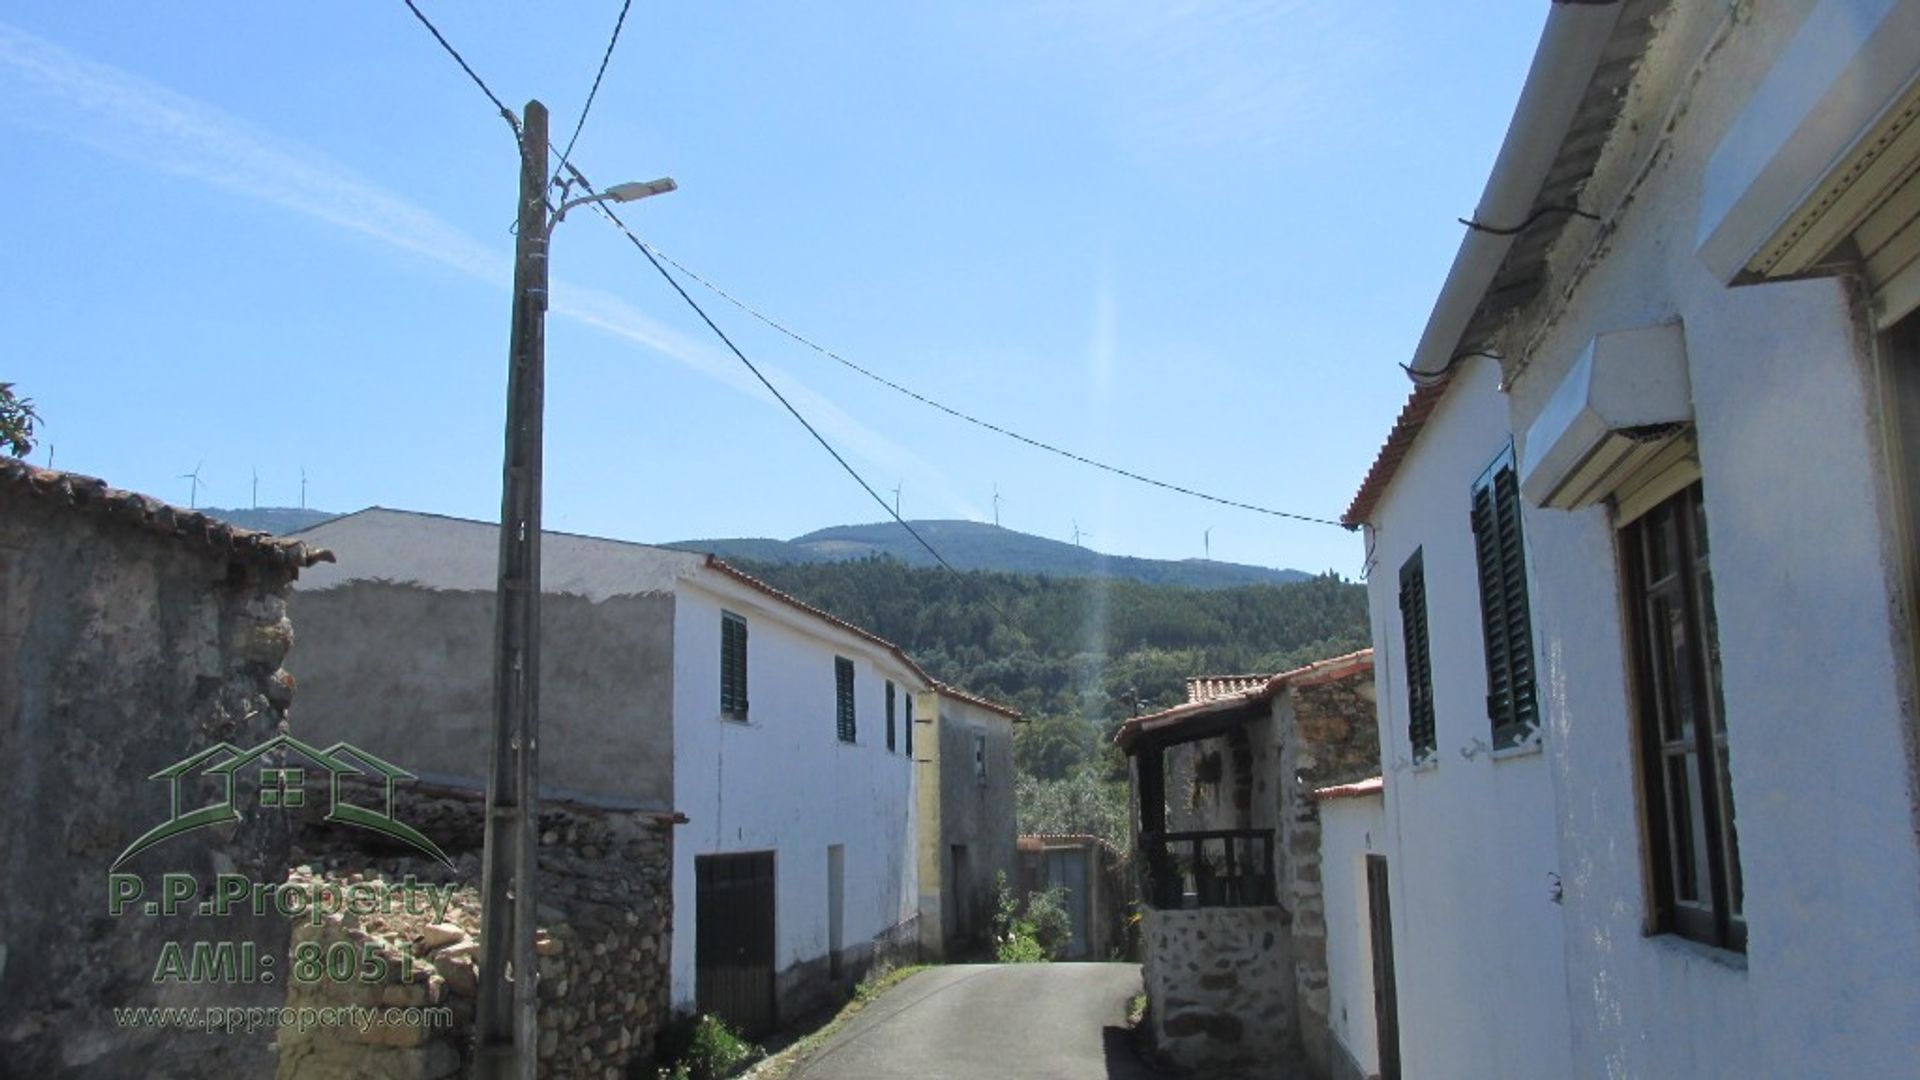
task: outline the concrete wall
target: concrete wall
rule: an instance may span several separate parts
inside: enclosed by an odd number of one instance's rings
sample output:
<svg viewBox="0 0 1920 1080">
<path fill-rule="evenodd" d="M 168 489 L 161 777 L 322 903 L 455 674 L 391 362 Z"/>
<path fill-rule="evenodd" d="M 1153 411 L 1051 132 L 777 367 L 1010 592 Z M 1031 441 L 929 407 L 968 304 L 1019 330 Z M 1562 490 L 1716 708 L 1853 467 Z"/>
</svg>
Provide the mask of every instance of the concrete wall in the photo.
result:
<svg viewBox="0 0 1920 1080">
<path fill-rule="evenodd" d="M 112 1006 L 260 1006 L 278 1004 L 282 988 L 257 982 L 157 983 L 154 976 L 165 942 L 207 940 L 252 945 L 262 956 L 285 952 L 285 922 L 239 911 L 225 918 L 163 917 L 134 908 L 108 915 L 108 869 L 131 842 L 169 819 L 169 786 L 149 776 L 224 740 L 245 751 L 280 730 L 292 685 L 278 669 L 291 639 L 282 597 L 292 571 L 247 563 L 188 539 L 158 535 L 129 520 L 139 510 L 107 516 L 24 491 L 10 461 L 0 477 L 0 786 L 9 801 L 0 846 L 0 1073 L 33 1077 L 259 1075 L 272 1071 L 271 1033 L 221 1034 L 116 1024 Z M 190 873 L 206 884 L 220 871 L 276 883 L 286 872 L 287 818 L 257 806 L 257 789 L 241 783 L 235 795 L 242 822 L 184 833 L 135 856 L 119 870 L 140 876 L 153 898 L 162 873 Z M 185 785 L 183 811 L 214 804 L 218 793 L 202 781 Z"/>
<path fill-rule="evenodd" d="M 691 819 L 676 837 L 674 887 L 676 911 L 672 979 L 674 1008 L 691 1010 L 695 1001 L 695 856 L 720 853 L 774 851 L 776 880 L 776 962 L 781 1017 L 790 1018 L 829 993 L 828 847 L 845 845 L 843 956 L 847 978 L 856 978 L 878 946 L 914 939 L 918 900 L 913 764 L 905 754 L 905 699 L 923 684 L 892 653 L 755 590 L 709 572 L 683 586 L 675 610 L 675 806 Z M 720 712 L 720 650 L 722 610 L 745 617 L 748 627 L 748 721 L 724 719 Z M 840 742 L 836 733 L 835 656 L 855 661 L 857 743 Z M 896 683 L 896 750 L 885 746 L 885 681 Z"/>
<path fill-rule="evenodd" d="M 1912 507 L 1894 501 L 1881 436 L 1894 419 L 1878 397 L 1880 349 L 1865 299 L 1845 277 L 1725 288 L 1695 251 L 1710 160 L 1810 11 L 1872 20 L 1890 4 L 1763 2 L 1672 5 L 1638 75 L 1621 124 L 1580 197 L 1606 224 L 1575 223 L 1553 250 L 1540 296 L 1498 335 L 1512 396 L 1497 394 L 1495 364 L 1474 358 L 1454 382 L 1380 506 L 1371 592 L 1375 638 L 1394 680 L 1382 679 L 1382 746 L 1392 772 L 1386 794 L 1404 1053 L 1410 1075 L 1894 1075 L 1920 1058 L 1920 889 L 1914 822 L 1912 675 L 1896 526 Z M 1581 350 L 1600 332 L 1676 321 L 1683 326 L 1708 531 L 1749 945 L 1738 954 L 1651 933 L 1615 522 L 1608 507 L 1524 513 L 1545 753 L 1501 760 L 1459 754 L 1485 727 L 1472 705 L 1483 691 L 1465 490 L 1509 431 L 1526 431 Z M 1413 546 L 1425 543 L 1441 760 L 1432 770 L 1408 770 L 1395 572 Z M 1564 882 L 1563 908 L 1549 906 L 1547 870 Z M 1498 995 L 1459 995 L 1458 986 L 1500 986 Z"/>
<path fill-rule="evenodd" d="M 1390 860 L 1403 1053 L 1408 1076 L 1542 1077 L 1567 1075 L 1573 1070 L 1561 917 L 1549 894 L 1549 875 L 1560 871 L 1552 775 L 1538 746 L 1491 753 L 1476 567 L 1468 514 L 1470 486 L 1508 442 L 1506 409 L 1496 391 L 1500 370 L 1485 358 L 1466 359 L 1376 511 L 1376 545 L 1368 584 L 1382 758 L 1389 772 L 1384 812 L 1393 825 L 1379 847 Z M 1438 753 L 1431 764 L 1413 769 L 1407 733 L 1406 671 L 1398 597 L 1399 569 L 1417 547 L 1424 550 Z M 1541 579 L 1535 563 L 1543 541 L 1529 533 L 1530 584 Z M 1465 987 L 1499 987 L 1498 993 L 1462 993 Z M 1544 678 L 1542 710 L 1554 709 Z"/>
<path fill-rule="evenodd" d="M 1331 1037 L 1327 1073 L 1334 1078 L 1377 1075 L 1379 1064 L 1366 855 L 1381 850 L 1376 845 L 1386 837 L 1382 798 L 1377 796 L 1325 800 L 1320 803 L 1323 896 L 1326 915 L 1326 952 L 1329 999 L 1327 1020 Z"/>
<path fill-rule="evenodd" d="M 1873 383 L 1876 346 L 1864 308 L 1839 278 L 1724 288 L 1683 240 L 1696 236 L 1707 160 L 1813 3 L 1758 2 L 1741 18 L 1722 22 L 1723 5 L 1690 6 L 1666 28 L 1635 118 L 1676 115 L 1610 151 L 1582 203 L 1619 209 L 1608 241 L 1583 264 L 1557 255 L 1555 295 L 1579 276 L 1568 304 L 1530 310 L 1516 331 L 1535 342 L 1509 402 L 1512 428 L 1524 431 L 1577 353 L 1596 332 L 1679 319 L 1685 332 L 1700 452 L 1749 940 L 1744 956 L 1693 946 L 1674 936 L 1647 936 L 1630 699 L 1614 529 L 1607 508 L 1527 513 L 1549 764 L 1562 792 L 1559 818 L 1574 1062 L 1582 1075 L 1890 1075 L 1912 1070 L 1920 1047 L 1920 865 L 1912 826 L 1911 707 L 1899 687 L 1908 647 L 1894 599 L 1892 520 L 1912 510 L 1889 501 Z"/>
<path fill-rule="evenodd" d="M 335 552 L 338 563 L 302 580 L 289 603 L 302 643 L 289 663 L 303 690 L 295 728 L 302 738 L 323 746 L 340 739 L 400 763 L 423 777 L 484 789 L 491 744 L 497 528 L 481 523 L 375 509 L 328 522 L 300 535 Z M 542 540 L 541 764 L 543 794 L 664 810 L 672 804 L 672 582 L 697 563 L 697 557 L 645 546 L 551 534 Z"/>
<path fill-rule="evenodd" d="M 935 716 L 933 723 L 921 723 L 916 733 L 916 754 L 933 754 L 923 767 L 922 781 L 935 780 L 939 799 L 937 829 L 923 830 L 921 866 L 938 865 L 938 889 L 922 884 L 923 918 L 938 919 L 942 955 L 950 956 L 988 945 L 995 905 L 996 875 L 1005 873 L 1008 889 L 1016 888 L 1013 733 L 1011 718 L 935 690 L 921 695 L 916 706 L 916 721 Z M 984 739 L 986 775 L 983 783 L 976 768 L 976 739 Z M 953 849 L 959 845 L 966 848 L 965 877 L 956 876 Z M 961 915 L 963 907 L 970 924 L 962 934 Z M 923 907 L 927 899 L 935 901 L 935 908 Z"/>
</svg>

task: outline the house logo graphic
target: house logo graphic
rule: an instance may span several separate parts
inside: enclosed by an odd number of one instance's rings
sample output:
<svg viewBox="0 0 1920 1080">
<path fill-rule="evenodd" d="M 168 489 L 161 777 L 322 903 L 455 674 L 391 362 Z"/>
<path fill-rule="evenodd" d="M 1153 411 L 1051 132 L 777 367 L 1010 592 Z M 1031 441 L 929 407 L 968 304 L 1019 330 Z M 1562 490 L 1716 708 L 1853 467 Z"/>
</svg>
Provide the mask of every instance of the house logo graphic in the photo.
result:
<svg viewBox="0 0 1920 1080">
<path fill-rule="evenodd" d="M 297 809 L 307 804 L 306 782 L 310 769 L 327 773 L 329 809 L 323 820 L 366 829 L 402 842 L 452 867 L 452 860 L 431 839 L 393 816 L 395 782 L 415 778 L 411 773 L 342 741 L 322 750 L 282 733 L 245 752 L 225 742 L 201 751 L 148 777 L 170 784 L 170 819 L 145 833 L 126 848 L 109 868 L 114 871 L 135 855 L 173 837 L 202 828 L 241 820 L 235 807 L 236 779 L 258 762 L 257 773 L 244 778 L 258 780 L 260 808 Z M 356 775 L 378 781 L 384 796 L 383 811 L 353 804 L 342 792 L 342 780 Z M 183 785 L 197 776 L 219 779 L 224 797 L 212 805 L 183 811 Z"/>
</svg>

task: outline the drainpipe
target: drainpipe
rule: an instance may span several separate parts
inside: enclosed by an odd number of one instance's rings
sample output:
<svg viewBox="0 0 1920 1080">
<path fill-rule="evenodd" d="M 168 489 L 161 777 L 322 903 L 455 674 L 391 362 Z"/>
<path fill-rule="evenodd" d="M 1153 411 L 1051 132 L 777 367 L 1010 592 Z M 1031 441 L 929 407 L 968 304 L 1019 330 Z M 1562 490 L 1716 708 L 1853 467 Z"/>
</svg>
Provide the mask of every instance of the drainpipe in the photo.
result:
<svg viewBox="0 0 1920 1080">
<path fill-rule="evenodd" d="M 1554 0 L 1504 143 L 1472 219 L 1482 225 L 1507 228 L 1518 226 L 1531 211 L 1620 16 L 1620 0 Z M 1461 344 L 1461 338 L 1517 236 L 1470 229 L 1460 246 L 1410 365 L 1416 375 L 1438 375 L 1446 370 Z"/>
</svg>

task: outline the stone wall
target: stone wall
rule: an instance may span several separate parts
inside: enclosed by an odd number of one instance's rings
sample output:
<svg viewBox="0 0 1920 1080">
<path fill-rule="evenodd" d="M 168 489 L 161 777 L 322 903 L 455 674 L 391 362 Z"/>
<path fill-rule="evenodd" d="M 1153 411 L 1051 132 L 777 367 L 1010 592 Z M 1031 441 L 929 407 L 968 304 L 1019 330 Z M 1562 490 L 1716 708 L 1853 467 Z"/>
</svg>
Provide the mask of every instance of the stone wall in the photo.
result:
<svg viewBox="0 0 1920 1080">
<path fill-rule="evenodd" d="M 1281 865 L 1281 898 L 1293 914 L 1292 937 L 1300 1045 L 1310 1066 L 1317 1075 L 1327 1075 L 1332 1067 L 1325 900 L 1323 887 L 1320 805 L 1312 795 L 1316 789 L 1380 775 L 1380 763 L 1372 675 L 1366 670 L 1347 679 L 1292 689 L 1279 705 L 1282 711 L 1279 778 L 1285 857 Z"/>
<path fill-rule="evenodd" d="M 1143 976 L 1151 1005 L 1148 1018 L 1156 1054 L 1174 1068 L 1215 1070 L 1257 1065 L 1283 1075 L 1282 1063 L 1293 1061 L 1294 981 L 1286 912 L 1276 907 L 1167 910 L 1143 908 L 1143 936 L 1146 943 Z"/>
<path fill-rule="evenodd" d="M 419 1023 L 317 1026 L 281 1035 L 280 1080 L 355 1078 L 426 1080 L 463 1073 L 471 1064 L 479 953 L 479 893 L 483 801 L 479 794 L 441 791 L 402 795 L 398 816 L 440 844 L 454 859 L 454 869 L 418 856 L 370 856 L 355 831 L 309 823 L 299 837 L 296 855 L 312 863 L 295 871 L 294 880 L 326 882 L 334 887 L 416 881 L 456 887 L 444 918 L 397 913 L 331 915 L 317 924 L 305 919 L 293 931 L 294 956 L 309 942 L 324 949 L 342 941 L 357 949 L 368 943 L 388 961 L 386 977 L 373 985 L 317 980 L 291 989 L 286 1004 L 297 1009 L 380 1008 L 450 1010 L 421 1014 Z M 671 817 L 656 812 L 607 810 L 549 803 L 541 810 L 538 951 L 541 958 L 538 1057 L 542 1077 L 611 1079 L 639 1074 L 652 1065 L 658 1032 L 669 1018 L 668 962 L 671 937 Z"/>
<path fill-rule="evenodd" d="M 217 924 L 193 916 L 191 904 L 172 918 L 129 903 L 118 916 L 109 915 L 109 868 L 132 841 L 170 819 L 170 785 L 152 775 L 223 742 L 250 749 L 282 731 L 293 683 L 279 667 L 293 637 L 283 609 L 287 584 L 319 554 L 87 479 L 0 458 L 0 787 L 8 799 L 0 848 L 0 1074 L 38 1077 L 259 1075 L 272 1068 L 271 1033 L 215 1034 L 155 1023 L 121 1026 L 114 1008 L 276 1005 L 282 988 L 257 981 L 155 980 L 167 942 L 215 939 L 254 946 L 264 955 L 285 950 L 285 921 L 241 910 Z M 164 872 L 209 882 L 217 872 L 278 881 L 285 865 L 289 823 L 238 784 L 238 820 L 187 831 L 130 858 L 120 868 L 155 898 Z M 220 787 L 201 778 L 181 782 L 182 810 L 218 803 Z"/>
<path fill-rule="evenodd" d="M 1248 704 L 1244 720 L 1218 735 L 1164 748 L 1170 830 L 1274 829 L 1277 908 L 1217 908 L 1166 912 L 1147 907 L 1143 945 L 1156 1037 L 1176 1040 L 1160 1047 L 1175 1064 L 1190 1065 L 1206 1059 L 1206 1033 L 1239 1032 L 1218 1050 L 1240 1054 L 1246 1042 L 1287 1049 L 1307 1075 L 1326 1076 L 1330 1068 L 1329 989 L 1319 805 L 1312 796 L 1317 788 L 1378 776 L 1380 764 L 1370 655 L 1358 654 L 1324 661 L 1299 671 L 1265 703 Z M 1222 976 L 1248 950 L 1242 925 L 1271 922 L 1284 968 L 1284 1009 L 1272 1009 L 1266 991 L 1246 992 L 1248 975 L 1230 981 Z M 1194 915 L 1225 922 L 1181 930 Z"/>
</svg>

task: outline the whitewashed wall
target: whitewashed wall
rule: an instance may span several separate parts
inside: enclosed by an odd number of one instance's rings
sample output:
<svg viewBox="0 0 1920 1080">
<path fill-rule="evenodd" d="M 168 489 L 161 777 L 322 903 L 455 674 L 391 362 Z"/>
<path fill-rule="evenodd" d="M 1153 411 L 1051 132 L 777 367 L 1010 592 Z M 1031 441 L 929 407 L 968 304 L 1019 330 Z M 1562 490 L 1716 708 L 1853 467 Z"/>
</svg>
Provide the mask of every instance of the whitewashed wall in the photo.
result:
<svg viewBox="0 0 1920 1080">
<path fill-rule="evenodd" d="M 1550 764 L 1559 781 L 1574 1063 L 1582 1076 L 1914 1075 L 1920 1053 L 1920 858 L 1916 857 L 1908 741 L 1912 720 L 1899 688 L 1903 649 L 1889 592 L 1892 515 L 1876 441 L 1870 327 L 1841 279 L 1724 288 L 1693 252 L 1706 160 L 1811 3 L 1760 3 L 1713 47 L 1720 25 L 1697 11 L 1668 30 L 1692 40 L 1664 55 L 1666 81 L 1695 86 L 1671 138 L 1616 220 L 1610 243 L 1566 308 L 1537 319 L 1538 346 L 1512 391 L 1512 425 L 1523 431 L 1574 357 L 1597 332 L 1675 319 L 1684 322 L 1699 440 L 1749 938 L 1745 956 L 1644 933 L 1643 873 L 1618 558 L 1608 509 L 1526 514 Z M 1628 192 L 1629 173 L 1610 184 L 1606 170 L 1586 197 L 1602 210 Z M 1644 141 L 1616 157 L 1648 158 L 1654 148 Z"/>
<path fill-rule="evenodd" d="M 1366 855 L 1383 853 L 1386 836 L 1383 800 L 1378 796 L 1326 799 L 1319 803 L 1321 819 L 1321 868 L 1326 920 L 1330 1031 L 1361 1076 L 1378 1073 L 1379 1059 L 1375 1008 L 1369 896 L 1366 873 Z M 1390 887 L 1394 868 L 1389 864 Z"/>
<path fill-rule="evenodd" d="M 1545 757 L 1535 748 L 1491 754 L 1477 576 L 1468 512 L 1471 486 L 1509 440 L 1496 363 L 1476 356 L 1463 364 L 1377 508 L 1374 557 L 1368 584 L 1383 756 L 1389 774 L 1384 801 L 1405 1076 L 1533 1079 L 1567 1075 L 1572 1069 L 1560 909 L 1549 900 L 1549 875 L 1559 871 L 1554 794 Z M 1434 763 L 1414 769 L 1407 736 L 1406 667 L 1398 599 L 1399 569 L 1416 548 L 1424 549 L 1438 754 Z"/>
<path fill-rule="evenodd" d="M 914 675 L 887 651 L 710 571 L 702 571 L 681 584 L 675 609 L 675 806 L 690 818 L 675 834 L 673 996 L 675 1009 L 691 1008 L 695 999 L 695 856 L 769 850 L 776 852 L 776 969 L 824 959 L 828 952 L 828 846 L 845 844 L 844 943 L 850 953 L 915 915 L 918 904 L 914 770 L 904 751 L 906 696 L 922 688 Z M 722 719 L 719 707 L 721 610 L 743 616 L 748 624 L 748 723 Z M 835 655 L 855 661 L 857 744 L 839 742 L 835 723 Z M 896 682 L 896 751 L 886 750 L 884 684 Z"/>
</svg>

